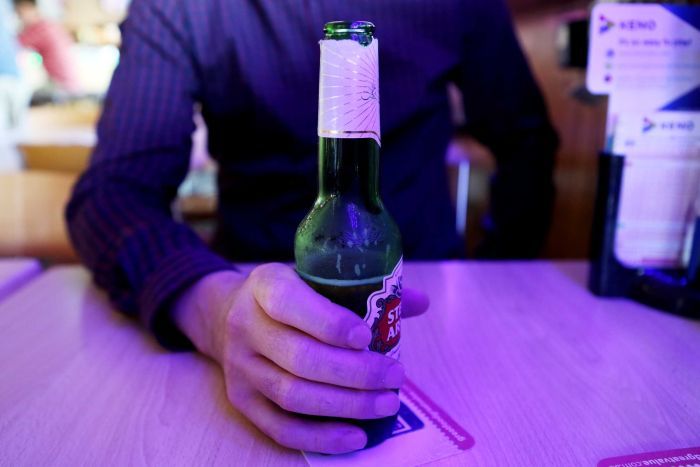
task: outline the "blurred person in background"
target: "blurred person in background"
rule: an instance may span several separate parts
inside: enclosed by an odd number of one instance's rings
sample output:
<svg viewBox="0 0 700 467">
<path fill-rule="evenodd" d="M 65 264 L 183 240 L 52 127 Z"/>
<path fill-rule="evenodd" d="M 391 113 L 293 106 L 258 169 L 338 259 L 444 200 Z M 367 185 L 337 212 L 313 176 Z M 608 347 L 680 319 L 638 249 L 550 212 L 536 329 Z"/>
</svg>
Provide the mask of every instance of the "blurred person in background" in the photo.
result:
<svg viewBox="0 0 700 467">
<path fill-rule="evenodd" d="M 166 347 L 196 349 L 215 360 L 223 369 L 229 401 L 259 428 L 285 446 L 320 452 L 345 452 L 361 448 L 367 441 L 361 429 L 342 423 L 305 418 L 298 414 L 367 419 L 398 410 L 398 399 L 391 389 L 400 387 L 405 373 L 399 362 L 366 350 L 372 335 L 364 321 L 313 292 L 290 267 L 277 263 L 264 264 L 245 276 L 230 261 L 292 261 L 294 232 L 317 195 L 319 41 L 324 23 L 334 20 L 372 20 L 378 29 L 382 133 L 382 198 L 401 229 L 406 259 L 442 259 L 463 256 L 464 246 L 455 229 L 444 158 L 453 132 L 447 86 L 452 81 L 462 90 L 469 133 L 492 150 L 499 165 L 491 189 L 491 221 L 481 255 L 490 258 L 532 258 L 538 254 L 549 228 L 554 195 L 552 175 L 557 141 L 543 100 L 516 38 L 508 9 L 502 0 L 439 0 L 424 2 L 360 0 L 278 0 L 272 1 L 192 0 L 134 0 L 124 25 L 121 60 L 112 81 L 98 128 L 98 143 L 89 166 L 75 188 L 66 213 L 72 241 L 99 286 L 106 289 L 118 309 L 140 319 Z M 209 151 L 219 164 L 218 232 L 212 245 L 205 245 L 189 227 L 172 219 L 171 204 L 189 167 L 194 104 L 200 106 L 209 130 Z M 402 294 L 402 316 L 417 315 L 427 308 L 427 296 L 407 287 Z"/>
<path fill-rule="evenodd" d="M 18 49 L 14 34 L 13 17 L 9 0 L 0 0 L 0 170 L 17 170 L 20 166 L 20 157 L 14 145 L 12 133 L 19 126 L 27 105 L 27 98 L 28 92 L 21 78 L 17 62 L 17 55 Z"/>
<path fill-rule="evenodd" d="M 50 81 L 46 88 L 39 91 L 40 93 L 59 96 L 79 94 L 81 90 L 77 70 L 77 65 L 72 49 L 74 42 L 71 36 L 62 25 L 44 18 L 35 0 L 14 0 L 15 9 L 23 27 L 20 32 L 18 38 L 21 45 L 37 52 L 42 58 L 44 67 L 49 77 Z"/>
</svg>

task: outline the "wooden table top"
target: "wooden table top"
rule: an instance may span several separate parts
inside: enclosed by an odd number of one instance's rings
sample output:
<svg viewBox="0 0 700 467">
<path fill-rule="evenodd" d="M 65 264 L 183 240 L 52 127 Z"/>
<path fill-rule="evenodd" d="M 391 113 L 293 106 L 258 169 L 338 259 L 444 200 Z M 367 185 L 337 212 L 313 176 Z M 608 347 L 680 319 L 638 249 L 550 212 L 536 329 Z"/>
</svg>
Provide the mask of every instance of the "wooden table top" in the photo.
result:
<svg viewBox="0 0 700 467">
<path fill-rule="evenodd" d="M 628 301 L 596 299 L 585 288 L 586 266 L 582 263 L 492 263 L 448 262 L 406 264 L 405 284 L 425 288 L 433 301 L 428 314 L 403 323 L 402 359 L 411 379 L 475 437 L 474 447 L 442 464 L 487 466 L 504 465 L 594 465 L 603 458 L 700 445 L 700 323 L 658 312 Z M 139 465 L 204 464 L 305 465 L 299 453 L 276 446 L 257 431 L 227 404 L 222 379 L 214 364 L 192 353 L 167 353 L 132 322 L 111 311 L 105 296 L 93 287 L 85 270 L 79 267 L 62 267 L 49 270 L 0 304 L 0 375 L 0 465 L 86 464 Z"/>
<path fill-rule="evenodd" d="M 12 293 L 20 288 L 41 273 L 41 266 L 38 260 L 27 258 L 0 258 L 0 302 Z"/>
</svg>

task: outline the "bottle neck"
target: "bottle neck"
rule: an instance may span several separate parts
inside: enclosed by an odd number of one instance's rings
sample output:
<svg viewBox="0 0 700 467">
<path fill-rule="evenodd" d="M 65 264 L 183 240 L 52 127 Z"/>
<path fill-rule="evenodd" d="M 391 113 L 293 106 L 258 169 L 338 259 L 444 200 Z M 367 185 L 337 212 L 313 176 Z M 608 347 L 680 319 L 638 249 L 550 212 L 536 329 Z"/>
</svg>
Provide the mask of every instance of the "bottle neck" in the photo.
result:
<svg viewBox="0 0 700 467">
<path fill-rule="evenodd" d="M 319 143 L 319 201 L 323 201 L 331 197 L 342 197 L 346 201 L 363 205 L 370 210 L 381 209 L 382 207 L 379 195 L 379 147 L 373 139 L 359 139 L 329 138 L 321 137 Z"/>
</svg>

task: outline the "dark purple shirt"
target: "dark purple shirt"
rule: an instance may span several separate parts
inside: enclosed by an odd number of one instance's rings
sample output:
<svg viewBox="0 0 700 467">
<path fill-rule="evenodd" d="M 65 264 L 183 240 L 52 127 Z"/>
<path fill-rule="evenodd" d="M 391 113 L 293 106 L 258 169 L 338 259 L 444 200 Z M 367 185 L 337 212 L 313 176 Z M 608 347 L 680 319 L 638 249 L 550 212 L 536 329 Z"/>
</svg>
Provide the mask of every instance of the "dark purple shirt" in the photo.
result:
<svg viewBox="0 0 700 467">
<path fill-rule="evenodd" d="M 66 214 L 72 239 L 83 260 L 120 310 L 140 317 L 167 345 L 180 343 L 166 312 L 174 296 L 206 273 L 232 268 L 232 261 L 291 260 L 294 231 L 316 196 L 319 41 L 324 23 L 341 19 L 364 19 L 376 23 L 380 47 L 380 79 L 382 144 L 381 189 L 383 199 L 402 231 L 406 259 L 452 258 L 461 252 L 446 180 L 445 151 L 453 132 L 446 88 L 447 82 L 454 82 L 463 90 L 468 132 L 493 150 L 499 165 L 492 184 L 489 234 L 480 252 L 488 257 L 525 257 L 537 254 L 549 225 L 553 195 L 552 171 L 556 137 L 548 121 L 544 104 L 514 35 L 510 17 L 501 0 L 195 0 L 134 0 L 124 25 L 121 61 L 113 79 L 98 128 L 99 141 L 90 165 L 76 187 Z M 219 164 L 219 229 L 212 249 L 204 244 L 188 227 L 173 220 L 169 207 L 188 169 L 195 102 L 200 104 L 209 129 L 209 151 Z"/>
</svg>

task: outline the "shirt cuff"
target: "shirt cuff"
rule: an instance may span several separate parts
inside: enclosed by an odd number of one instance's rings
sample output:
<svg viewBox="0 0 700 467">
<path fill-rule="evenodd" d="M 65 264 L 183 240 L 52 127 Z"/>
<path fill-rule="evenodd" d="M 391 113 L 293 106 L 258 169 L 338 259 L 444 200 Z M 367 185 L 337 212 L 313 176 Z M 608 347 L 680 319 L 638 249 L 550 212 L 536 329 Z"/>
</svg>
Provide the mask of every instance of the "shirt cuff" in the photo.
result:
<svg viewBox="0 0 700 467">
<path fill-rule="evenodd" d="M 203 248 L 192 248 L 179 251 L 163 259 L 155 270 L 146 281 L 139 298 L 140 317 L 145 326 L 151 331 L 161 345 L 171 350 L 193 350 L 194 346 L 175 324 L 170 315 L 172 305 L 175 298 L 188 287 L 207 274 L 225 270 L 236 270 L 235 266 L 207 249 Z"/>
</svg>

